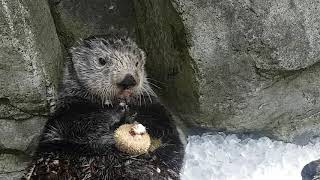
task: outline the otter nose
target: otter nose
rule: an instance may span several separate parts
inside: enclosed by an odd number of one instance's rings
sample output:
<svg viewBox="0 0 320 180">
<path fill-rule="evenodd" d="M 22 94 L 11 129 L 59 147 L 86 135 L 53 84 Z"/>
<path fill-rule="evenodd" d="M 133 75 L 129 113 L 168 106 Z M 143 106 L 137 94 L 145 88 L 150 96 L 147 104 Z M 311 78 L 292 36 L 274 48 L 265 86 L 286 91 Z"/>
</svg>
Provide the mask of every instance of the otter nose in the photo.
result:
<svg viewBox="0 0 320 180">
<path fill-rule="evenodd" d="M 123 80 L 119 83 L 117 85 L 125 89 L 129 89 L 127 88 L 132 87 L 136 85 L 137 84 L 136 81 L 132 75 L 128 74 L 127 74 Z"/>
</svg>

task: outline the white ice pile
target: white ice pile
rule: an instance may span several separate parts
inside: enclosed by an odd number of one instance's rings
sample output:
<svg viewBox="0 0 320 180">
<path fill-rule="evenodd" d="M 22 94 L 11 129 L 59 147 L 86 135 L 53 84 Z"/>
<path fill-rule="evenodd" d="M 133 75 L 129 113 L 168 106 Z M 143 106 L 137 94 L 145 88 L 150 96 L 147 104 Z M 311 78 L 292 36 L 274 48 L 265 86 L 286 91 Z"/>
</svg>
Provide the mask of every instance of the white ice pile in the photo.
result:
<svg viewBox="0 0 320 180">
<path fill-rule="evenodd" d="M 186 149 L 186 158 L 182 173 L 182 180 L 301 180 L 301 176 L 300 174 L 303 166 L 312 161 L 320 158 L 320 140 L 303 146 L 271 140 L 265 137 L 258 139 L 240 139 L 235 135 L 226 135 L 222 134 L 214 135 L 190 136 L 188 139 L 188 143 Z"/>
</svg>

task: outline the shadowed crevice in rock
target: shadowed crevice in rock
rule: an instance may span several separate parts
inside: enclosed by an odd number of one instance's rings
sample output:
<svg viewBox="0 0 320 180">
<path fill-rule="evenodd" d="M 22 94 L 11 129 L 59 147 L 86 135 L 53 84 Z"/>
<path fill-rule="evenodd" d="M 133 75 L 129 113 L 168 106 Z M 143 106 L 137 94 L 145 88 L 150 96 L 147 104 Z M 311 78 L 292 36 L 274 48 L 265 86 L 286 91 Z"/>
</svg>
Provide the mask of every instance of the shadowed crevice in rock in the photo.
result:
<svg viewBox="0 0 320 180">
<path fill-rule="evenodd" d="M 11 101 L 7 98 L 0 98 L 0 104 L 9 104 L 10 102 Z"/>
<path fill-rule="evenodd" d="M 0 149 L 0 154 L 10 154 L 20 156 L 22 156 L 26 158 L 29 156 L 23 151 L 15 149 Z"/>
<path fill-rule="evenodd" d="M 121 31 L 127 33 L 130 37 L 134 37 L 135 28 L 135 22 L 133 4 L 132 0 L 112 0 L 108 1 L 102 0 L 71 0 L 67 1 L 55 0 L 49 0 L 50 7 L 52 15 L 54 19 L 56 27 L 60 40 L 66 49 L 70 48 L 73 44 L 81 38 L 86 38 L 93 35 L 102 35 L 109 34 L 113 32 Z"/>
<path fill-rule="evenodd" d="M 167 105 L 181 118 L 187 123 L 192 123 L 190 120 L 193 115 L 199 113 L 199 99 L 200 95 L 198 90 L 199 86 L 197 79 L 197 68 L 195 63 L 188 53 L 188 43 L 185 29 L 181 18 L 169 0 L 134 0 L 134 4 L 137 20 L 136 31 L 138 43 L 146 52 L 147 56 L 147 62 L 146 66 L 148 74 L 151 78 L 149 81 L 153 84 L 154 88 Z"/>
<path fill-rule="evenodd" d="M 46 118 L 48 113 L 47 108 L 29 109 L 25 109 L 18 106 L 20 105 L 14 105 L 9 102 L 11 101 L 8 101 L 2 104 L 0 102 L 0 110 L 4 112 L 0 115 L 0 119 L 12 120 L 21 121 L 30 119 L 32 117 L 41 117 Z"/>
<path fill-rule="evenodd" d="M 64 48 L 66 50 L 69 46 L 70 48 L 75 41 L 75 39 L 74 34 L 70 31 L 68 29 L 64 23 L 62 21 L 58 6 L 61 2 L 61 0 L 48 0 L 49 5 L 50 7 L 50 11 L 54 21 L 55 27 L 56 30 L 60 41 Z M 65 50 L 65 56 L 66 55 L 66 51 Z"/>
</svg>

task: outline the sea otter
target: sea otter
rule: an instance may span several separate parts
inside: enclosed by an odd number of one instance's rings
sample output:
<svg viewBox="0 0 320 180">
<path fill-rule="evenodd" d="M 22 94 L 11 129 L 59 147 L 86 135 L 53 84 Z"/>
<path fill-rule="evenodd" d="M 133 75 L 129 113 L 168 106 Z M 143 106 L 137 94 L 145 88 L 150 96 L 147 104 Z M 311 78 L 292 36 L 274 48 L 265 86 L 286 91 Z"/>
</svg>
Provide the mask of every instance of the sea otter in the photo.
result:
<svg viewBox="0 0 320 180">
<path fill-rule="evenodd" d="M 88 180 L 99 179 L 116 180 L 120 179 L 133 180 L 152 180 L 179 179 L 180 170 L 183 162 L 184 148 L 175 125 L 170 114 L 159 101 L 147 80 L 144 67 L 145 61 L 145 54 L 134 41 L 127 37 L 121 36 L 93 36 L 81 41 L 70 50 L 70 57 L 66 63 L 63 80 L 59 92 L 56 110 L 49 118 L 42 133 L 37 150 L 24 178 L 29 179 L 81 179 Z M 132 155 L 118 150 L 115 145 L 114 132 L 119 126 L 134 121 L 143 124 L 147 129 L 149 135 L 159 143 L 147 152 L 139 155 Z"/>
</svg>

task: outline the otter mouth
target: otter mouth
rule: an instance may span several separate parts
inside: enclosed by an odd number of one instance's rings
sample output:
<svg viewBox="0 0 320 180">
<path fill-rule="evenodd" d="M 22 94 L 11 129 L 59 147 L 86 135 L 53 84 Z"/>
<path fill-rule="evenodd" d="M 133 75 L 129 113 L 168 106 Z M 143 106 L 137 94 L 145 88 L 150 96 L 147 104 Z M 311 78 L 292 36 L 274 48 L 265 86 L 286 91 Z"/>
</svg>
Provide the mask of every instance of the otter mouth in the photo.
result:
<svg viewBox="0 0 320 180">
<path fill-rule="evenodd" d="M 123 89 L 119 91 L 118 96 L 120 98 L 128 98 L 132 96 L 133 94 L 133 90 L 131 89 Z"/>
<path fill-rule="evenodd" d="M 125 102 L 129 103 L 131 98 L 132 98 L 134 93 L 132 89 L 120 89 L 119 93 L 118 93 L 117 97 L 120 102 Z"/>
<path fill-rule="evenodd" d="M 117 88 L 116 91 L 116 93 L 111 97 L 105 97 L 105 102 L 104 100 L 103 104 L 108 105 L 110 105 L 122 103 L 129 104 L 133 103 L 135 98 L 136 98 L 136 94 L 137 92 L 133 89 L 130 88 L 130 89 Z"/>
</svg>

